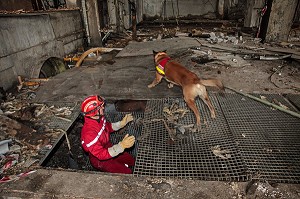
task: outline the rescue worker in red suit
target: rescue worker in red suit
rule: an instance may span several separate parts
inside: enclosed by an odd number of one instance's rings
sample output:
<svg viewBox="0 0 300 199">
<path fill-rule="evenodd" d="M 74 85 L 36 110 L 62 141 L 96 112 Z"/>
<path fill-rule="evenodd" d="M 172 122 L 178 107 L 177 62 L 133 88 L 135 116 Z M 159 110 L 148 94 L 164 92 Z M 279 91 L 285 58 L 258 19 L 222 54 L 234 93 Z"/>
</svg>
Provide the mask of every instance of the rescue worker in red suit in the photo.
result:
<svg viewBox="0 0 300 199">
<path fill-rule="evenodd" d="M 97 95 L 87 97 L 83 102 L 81 106 L 81 110 L 84 116 L 84 124 L 81 133 L 81 141 L 83 149 L 88 152 L 90 161 L 93 167 L 97 169 L 105 172 L 130 174 L 133 171 L 128 166 L 134 166 L 135 161 L 132 155 L 124 151 L 125 149 L 133 146 L 135 141 L 135 137 L 127 135 L 118 144 L 112 145 L 109 139 L 111 133 L 120 129 L 124 127 L 129 122 L 133 120 L 133 116 L 130 114 L 126 114 L 124 118 L 120 121 L 115 123 L 111 123 L 107 121 L 104 115 L 104 107 L 105 103 L 103 98 Z"/>
</svg>

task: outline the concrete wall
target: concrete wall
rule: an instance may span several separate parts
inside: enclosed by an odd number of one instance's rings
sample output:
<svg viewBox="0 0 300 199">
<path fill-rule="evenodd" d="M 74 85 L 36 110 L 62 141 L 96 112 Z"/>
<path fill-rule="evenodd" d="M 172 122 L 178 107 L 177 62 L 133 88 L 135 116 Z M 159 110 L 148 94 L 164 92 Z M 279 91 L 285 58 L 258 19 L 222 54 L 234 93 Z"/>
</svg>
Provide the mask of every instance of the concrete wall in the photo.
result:
<svg viewBox="0 0 300 199">
<path fill-rule="evenodd" d="M 186 16 L 190 15 L 199 16 L 206 14 L 210 12 L 216 12 L 217 10 L 217 6 L 218 0 L 210 0 L 206 1 L 202 0 L 177 0 L 179 1 L 171 0 L 166 0 L 164 5 L 164 1 L 160 0 L 143 0 L 143 13 L 146 17 L 150 17 L 159 16 L 169 18 L 167 17 L 181 16 Z M 177 7 L 177 3 L 178 1 L 178 5 Z"/>
<path fill-rule="evenodd" d="M 216 18 L 223 19 L 223 17 L 227 19 L 239 19 L 244 18 L 245 9 L 246 9 L 247 0 L 135 0 L 135 4 L 137 9 L 137 21 L 138 23 L 144 20 L 156 18 L 165 19 L 165 20 L 177 17 L 179 18 L 192 17 L 202 17 L 212 19 Z M 122 0 L 117 1 L 118 3 L 119 14 L 116 10 L 116 0 L 108 0 L 109 8 L 109 24 L 115 31 L 118 23 L 122 27 L 126 29 L 130 28 L 132 24 L 129 8 L 128 1 Z"/>
<path fill-rule="evenodd" d="M 98 4 L 97 0 L 90 0 L 86 1 L 87 16 L 88 20 L 87 19 L 88 24 L 89 36 L 90 40 L 89 41 L 89 46 L 93 47 L 97 47 L 102 46 L 102 42 L 101 31 L 99 15 Z"/>
<path fill-rule="evenodd" d="M 12 11 L 22 9 L 28 11 L 33 10 L 33 8 L 31 0 L 21 0 L 23 1 L 17 0 L 1 0 L 0 3 L 0 10 Z"/>
<path fill-rule="evenodd" d="M 267 31 L 266 40 L 267 42 L 286 41 L 288 40 L 289 33 L 291 29 L 293 21 L 293 18 L 297 7 L 298 1 L 299 0 L 280 1 L 282 0 L 273 0 Z"/>
<path fill-rule="evenodd" d="M 216 16 L 218 11 L 217 9 L 219 0 L 157 0 L 130 0 L 135 2 L 137 15 L 137 21 L 138 23 L 146 19 L 161 18 L 166 19 L 178 17 L 198 16 L 206 15 L 212 13 Z M 123 31 L 125 27 L 125 29 L 129 29 L 132 25 L 131 14 L 130 7 L 127 0 L 107 0 L 108 6 L 109 21 L 107 25 L 112 29 L 118 31 Z M 223 0 L 232 2 L 239 1 L 237 0 Z M 230 4 L 232 7 L 233 3 Z"/>
<path fill-rule="evenodd" d="M 66 0 L 67 9 L 68 8 L 73 8 L 80 7 L 81 3 L 81 0 Z"/>
<path fill-rule="evenodd" d="M 247 27 L 257 27 L 261 24 L 259 24 L 260 20 L 260 12 L 264 6 L 264 1 L 258 0 L 247 0 L 247 12 L 246 10 L 245 15 L 244 26 Z"/>
<path fill-rule="evenodd" d="M 20 75 L 29 78 L 33 78 L 38 77 L 41 68 L 43 64 L 48 58 L 55 57 L 62 58 L 67 54 L 72 52 L 83 45 L 83 31 L 82 22 L 79 10 L 74 10 L 70 11 L 65 11 L 45 13 L 11 15 L 0 15 L 0 87 L 7 89 L 17 83 L 17 76 Z"/>
</svg>

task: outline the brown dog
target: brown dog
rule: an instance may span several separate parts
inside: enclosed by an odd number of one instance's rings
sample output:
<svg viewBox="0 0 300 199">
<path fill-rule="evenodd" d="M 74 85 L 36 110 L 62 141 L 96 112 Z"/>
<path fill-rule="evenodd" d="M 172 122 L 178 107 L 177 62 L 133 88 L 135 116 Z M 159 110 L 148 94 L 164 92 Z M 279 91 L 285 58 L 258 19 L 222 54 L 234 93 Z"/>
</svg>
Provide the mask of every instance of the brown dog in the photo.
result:
<svg viewBox="0 0 300 199">
<path fill-rule="evenodd" d="M 148 88 L 151 88 L 155 86 L 160 83 L 163 77 L 172 84 L 178 85 L 182 87 L 183 91 L 184 99 L 190 109 L 194 112 L 196 119 L 198 128 L 200 125 L 200 114 L 196 106 L 195 101 L 195 97 L 199 96 L 209 108 L 212 118 L 216 118 L 215 110 L 208 96 L 205 86 L 209 86 L 216 87 L 224 91 L 223 83 L 219 80 L 215 79 L 202 80 L 194 73 L 190 71 L 186 68 L 180 64 L 174 61 L 167 55 L 166 51 L 158 52 L 153 51 L 156 68 L 156 76 L 152 83 L 148 85 Z"/>
</svg>

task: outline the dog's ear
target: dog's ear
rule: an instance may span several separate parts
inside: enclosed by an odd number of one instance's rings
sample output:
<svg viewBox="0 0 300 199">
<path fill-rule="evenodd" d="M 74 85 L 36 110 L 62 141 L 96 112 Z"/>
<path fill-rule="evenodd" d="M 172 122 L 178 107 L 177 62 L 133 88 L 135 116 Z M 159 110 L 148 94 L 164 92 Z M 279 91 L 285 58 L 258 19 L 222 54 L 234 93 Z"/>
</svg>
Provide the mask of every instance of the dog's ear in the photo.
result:
<svg viewBox="0 0 300 199">
<path fill-rule="evenodd" d="M 162 51 L 162 52 L 166 53 L 168 51 L 166 50 Z"/>
<path fill-rule="evenodd" d="M 153 55 L 155 55 L 159 52 L 153 50 Z"/>
</svg>

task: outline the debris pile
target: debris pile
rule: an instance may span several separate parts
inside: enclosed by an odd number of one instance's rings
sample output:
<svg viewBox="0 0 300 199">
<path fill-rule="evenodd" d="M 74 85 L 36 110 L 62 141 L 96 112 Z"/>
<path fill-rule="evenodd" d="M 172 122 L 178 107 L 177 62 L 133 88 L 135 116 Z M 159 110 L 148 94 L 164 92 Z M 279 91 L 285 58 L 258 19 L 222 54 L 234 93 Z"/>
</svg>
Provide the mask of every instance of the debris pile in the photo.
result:
<svg viewBox="0 0 300 199">
<path fill-rule="evenodd" d="M 39 166 L 39 162 L 44 155 L 52 148 L 54 143 L 61 134 L 66 130 L 51 126 L 51 119 L 55 118 L 67 122 L 72 122 L 69 118 L 73 111 L 74 107 L 60 107 L 50 106 L 46 104 L 28 103 L 28 95 L 24 95 L 24 93 L 14 96 L 11 93 L 5 96 L 5 100 L 1 103 L 0 110 L 0 129 L 1 133 L 0 138 L 0 182 L 5 182 L 15 180 L 28 175 L 33 172 Z"/>
<path fill-rule="evenodd" d="M 230 42 L 234 44 L 235 45 L 236 45 L 240 42 L 241 43 L 243 43 L 243 37 L 241 36 L 228 36 L 221 32 L 218 34 L 215 33 L 215 32 L 211 32 L 209 33 L 210 37 L 206 40 L 213 44 L 215 43 L 219 43 L 223 42 L 225 43 Z"/>
<path fill-rule="evenodd" d="M 222 159 L 227 159 L 231 157 L 231 156 L 230 153 L 229 155 L 230 151 L 225 149 L 223 150 L 220 149 L 222 148 L 218 145 L 211 147 L 211 149 L 214 155 L 221 158 Z"/>
</svg>

